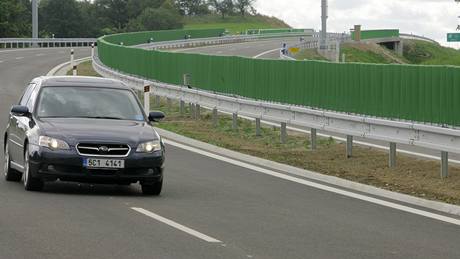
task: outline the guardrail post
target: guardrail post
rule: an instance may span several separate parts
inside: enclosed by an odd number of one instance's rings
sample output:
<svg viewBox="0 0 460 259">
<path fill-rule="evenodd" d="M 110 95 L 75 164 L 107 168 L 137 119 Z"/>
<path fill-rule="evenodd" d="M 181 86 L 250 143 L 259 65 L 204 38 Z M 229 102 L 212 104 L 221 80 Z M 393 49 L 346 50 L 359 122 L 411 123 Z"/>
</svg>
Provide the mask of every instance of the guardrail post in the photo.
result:
<svg viewBox="0 0 460 259">
<path fill-rule="evenodd" d="M 311 150 L 316 150 L 317 148 L 317 129 L 311 128 L 310 133 Z"/>
<path fill-rule="evenodd" d="M 73 68 L 73 76 L 77 76 L 77 65 L 74 65 Z"/>
<path fill-rule="evenodd" d="M 144 109 L 146 114 L 148 115 L 150 112 L 150 85 L 145 85 L 144 88 Z"/>
<path fill-rule="evenodd" d="M 448 177 L 449 176 L 448 167 L 448 152 L 442 151 L 441 154 L 441 178 L 444 179 Z"/>
<path fill-rule="evenodd" d="M 347 158 L 351 158 L 352 157 L 353 141 L 353 136 L 347 135 L 346 152 Z"/>
<path fill-rule="evenodd" d="M 185 102 L 182 100 L 180 100 L 180 114 L 183 115 L 184 115 L 185 111 Z"/>
<path fill-rule="evenodd" d="M 389 167 L 392 168 L 396 167 L 396 150 L 397 148 L 396 143 L 390 143 L 389 156 Z"/>
<path fill-rule="evenodd" d="M 91 46 L 91 57 L 94 57 L 94 43 L 92 43 Z"/>
<path fill-rule="evenodd" d="M 285 122 L 283 122 L 281 123 L 280 136 L 280 141 L 282 144 L 286 144 L 287 136 L 287 126 Z"/>
<path fill-rule="evenodd" d="M 337 63 L 341 62 L 340 61 L 340 44 L 339 40 L 336 40 L 336 50 L 335 48 L 336 54 L 336 58 L 335 58 Z"/>
<path fill-rule="evenodd" d="M 172 99 L 171 98 L 167 98 L 167 106 L 170 111 L 172 108 Z"/>
<path fill-rule="evenodd" d="M 261 136 L 261 120 L 260 118 L 256 118 L 256 136 Z"/>
<path fill-rule="evenodd" d="M 233 130 L 237 130 L 238 128 L 238 115 L 237 113 L 233 113 L 232 116 L 232 128 Z"/>
<path fill-rule="evenodd" d="M 161 105 L 161 99 L 159 95 L 156 95 L 155 98 L 155 105 L 158 107 L 162 106 Z"/>
<path fill-rule="evenodd" d="M 201 108 L 199 104 L 196 104 L 195 111 L 195 118 L 196 120 L 200 120 L 201 116 Z"/>
<path fill-rule="evenodd" d="M 212 112 L 212 122 L 214 127 L 217 127 L 218 125 L 218 112 L 217 108 L 214 108 Z"/>
<path fill-rule="evenodd" d="M 190 112 L 191 112 L 191 116 L 194 120 L 196 117 L 195 108 L 196 108 L 194 103 L 191 103 Z"/>
<path fill-rule="evenodd" d="M 74 49 L 71 49 L 70 64 L 73 69 L 73 74 L 75 77 L 75 73 L 74 60 Z"/>
</svg>

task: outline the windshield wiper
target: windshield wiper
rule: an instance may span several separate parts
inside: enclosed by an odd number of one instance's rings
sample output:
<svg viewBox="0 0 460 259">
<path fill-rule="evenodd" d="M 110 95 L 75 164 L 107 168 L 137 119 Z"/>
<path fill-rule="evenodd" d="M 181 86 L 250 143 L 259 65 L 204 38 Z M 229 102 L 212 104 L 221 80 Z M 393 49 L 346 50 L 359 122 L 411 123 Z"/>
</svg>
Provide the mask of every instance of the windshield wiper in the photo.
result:
<svg viewBox="0 0 460 259">
<path fill-rule="evenodd" d="M 124 120 L 124 118 L 115 117 L 105 116 L 81 116 L 81 117 L 79 116 L 78 118 L 83 118 L 98 119 L 105 119 L 120 120 Z"/>
</svg>

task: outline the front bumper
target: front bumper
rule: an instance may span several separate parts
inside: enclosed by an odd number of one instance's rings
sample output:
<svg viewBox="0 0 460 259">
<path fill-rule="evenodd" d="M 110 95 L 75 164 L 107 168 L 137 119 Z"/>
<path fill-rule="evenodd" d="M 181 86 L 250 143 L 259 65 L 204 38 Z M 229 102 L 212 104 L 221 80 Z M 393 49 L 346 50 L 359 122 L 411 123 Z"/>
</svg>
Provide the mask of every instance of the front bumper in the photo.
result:
<svg viewBox="0 0 460 259">
<path fill-rule="evenodd" d="M 127 157 L 120 158 L 112 157 L 98 157 L 96 158 L 115 159 L 125 160 L 125 168 L 121 169 L 88 169 L 83 166 L 83 159 L 92 157 L 79 155 L 73 146 L 70 150 L 65 150 L 53 151 L 47 148 L 37 146 L 33 146 L 30 151 L 31 155 L 30 160 L 30 169 L 33 176 L 41 178 L 45 180 L 51 181 L 59 179 L 63 181 L 71 181 L 93 183 L 119 184 L 141 182 L 153 182 L 162 181 L 163 175 L 164 151 L 155 152 L 150 154 L 138 153 L 131 151 Z"/>
</svg>

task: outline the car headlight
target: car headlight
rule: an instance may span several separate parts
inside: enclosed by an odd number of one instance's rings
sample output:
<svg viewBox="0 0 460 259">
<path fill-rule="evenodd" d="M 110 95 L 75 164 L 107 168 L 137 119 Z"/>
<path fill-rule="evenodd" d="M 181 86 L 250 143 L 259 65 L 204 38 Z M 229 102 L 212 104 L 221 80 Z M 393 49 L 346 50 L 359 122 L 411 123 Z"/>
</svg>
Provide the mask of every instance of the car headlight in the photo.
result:
<svg viewBox="0 0 460 259">
<path fill-rule="evenodd" d="M 39 146 L 45 147 L 49 148 L 53 150 L 67 150 L 71 148 L 69 146 L 65 141 L 49 137 L 45 136 L 40 136 L 39 139 Z"/>
<path fill-rule="evenodd" d="M 159 140 L 152 140 L 154 141 L 145 142 L 138 145 L 136 152 L 143 153 L 151 153 L 156 151 L 160 151 L 162 148 L 161 141 Z"/>
</svg>

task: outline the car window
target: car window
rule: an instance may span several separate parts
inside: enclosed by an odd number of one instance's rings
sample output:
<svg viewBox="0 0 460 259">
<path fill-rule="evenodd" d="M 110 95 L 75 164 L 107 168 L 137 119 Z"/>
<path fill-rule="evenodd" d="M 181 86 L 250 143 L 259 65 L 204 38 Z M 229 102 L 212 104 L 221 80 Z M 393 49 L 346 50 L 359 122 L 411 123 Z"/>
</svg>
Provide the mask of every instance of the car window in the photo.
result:
<svg viewBox="0 0 460 259">
<path fill-rule="evenodd" d="M 30 83 L 32 84 L 29 84 L 24 92 L 24 93 L 19 103 L 19 105 L 26 106 L 30 96 L 34 89 L 36 85 L 35 83 Z"/>
<path fill-rule="evenodd" d="M 133 92 L 129 90 L 92 87 L 45 87 L 40 91 L 39 98 L 37 105 L 36 113 L 38 117 L 69 117 L 105 119 L 137 120 L 141 121 L 145 120 L 142 110 Z"/>
<path fill-rule="evenodd" d="M 37 95 L 38 95 L 38 91 L 35 91 L 36 86 L 35 84 L 32 88 L 31 93 L 26 105 L 31 113 L 32 112 L 33 112 L 34 107 Z"/>
</svg>

